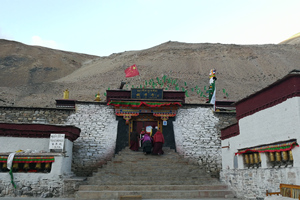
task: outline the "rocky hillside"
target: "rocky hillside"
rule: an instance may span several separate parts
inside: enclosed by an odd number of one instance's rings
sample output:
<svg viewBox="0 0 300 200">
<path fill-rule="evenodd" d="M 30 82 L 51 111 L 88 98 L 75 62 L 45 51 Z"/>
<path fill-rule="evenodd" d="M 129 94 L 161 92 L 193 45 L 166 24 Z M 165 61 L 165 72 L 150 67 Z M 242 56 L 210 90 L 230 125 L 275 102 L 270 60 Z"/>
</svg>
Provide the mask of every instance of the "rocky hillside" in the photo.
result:
<svg viewBox="0 0 300 200">
<path fill-rule="evenodd" d="M 294 69 L 300 69 L 300 44 L 254 45 L 214 44 L 204 43 L 198 44 L 174 42 L 167 42 L 145 50 L 116 53 L 106 57 L 101 57 L 61 51 L 35 46 L 30 46 L 8 40 L 0 40 L 0 106 L 10 106 L 55 107 L 55 99 L 62 99 L 64 89 L 70 90 L 70 99 L 85 101 L 93 101 L 96 93 L 100 93 L 102 101 L 105 101 L 105 93 L 107 89 L 117 89 L 122 81 L 126 81 L 125 90 L 134 87 L 149 87 L 149 81 L 153 82 L 164 77 L 170 81 L 164 85 L 155 84 L 156 88 L 164 88 L 170 90 L 186 90 L 188 95 L 186 103 L 202 103 L 206 102 L 205 90 L 208 86 L 209 77 L 208 76 L 210 69 L 215 68 L 217 80 L 217 100 L 239 100 L 263 88 L 286 75 L 290 71 Z M 124 70 L 135 63 L 141 75 L 126 79 Z M 177 86 L 171 84 L 176 80 Z"/>
</svg>

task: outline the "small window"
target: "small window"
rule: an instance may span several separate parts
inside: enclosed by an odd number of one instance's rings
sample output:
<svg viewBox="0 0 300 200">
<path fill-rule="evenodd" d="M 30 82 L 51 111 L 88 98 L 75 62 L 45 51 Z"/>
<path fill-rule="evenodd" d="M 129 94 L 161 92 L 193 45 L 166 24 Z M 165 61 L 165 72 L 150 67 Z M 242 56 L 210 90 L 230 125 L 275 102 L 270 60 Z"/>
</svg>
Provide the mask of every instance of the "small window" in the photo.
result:
<svg viewBox="0 0 300 200">
<path fill-rule="evenodd" d="M 234 157 L 234 169 L 238 169 L 238 158 L 236 154 Z"/>
</svg>

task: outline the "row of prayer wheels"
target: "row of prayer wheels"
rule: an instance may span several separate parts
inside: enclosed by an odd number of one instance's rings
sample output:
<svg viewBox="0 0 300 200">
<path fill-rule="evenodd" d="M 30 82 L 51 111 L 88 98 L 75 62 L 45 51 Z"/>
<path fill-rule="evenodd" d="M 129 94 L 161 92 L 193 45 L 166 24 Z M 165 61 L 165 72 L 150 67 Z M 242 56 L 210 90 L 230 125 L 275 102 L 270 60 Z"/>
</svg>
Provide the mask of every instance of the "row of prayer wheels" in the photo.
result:
<svg viewBox="0 0 300 200">
<path fill-rule="evenodd" d="M 51 170 L 51 163 L 13 163 L 12 168 L 13 171 L 16 172 L 20 171 L 21 172 L 25 171 L 26 172 L 50 172 Z M 8 171 L 7 167 L 7 163 L 0 163 L 0 170 L 6 172 L 4 171 Z"/>
<path fill-rule="evenodd" d="M 292 162 L 293 160 L 293 158 L 292 151 L 285 151 L 281 152 L 270 152 L 268 153 L 269 157 L 269 162 L 288 162 Z M 244 160 L 245 164 L 249 166 L 252 165 L 258 165 L 262 162 L 261 161 L 260 153 L 256 152 L 253 153 L 245 154 L 244 155 Z"/>
<path fill-rule="evenodd" d="M 249 154 L 245 154 L 244 156 L 245 164 L 249 165 L 250 164 L 257 164 L 261 163 L 261 158 L 259 153 L 253 153 Z"/>
<path fill-rule="evenodd" d="M 269 152 L 269 158 L 270 162 L 275 162 L 273 161 L 282 162 L 293 161 L 293 158 L 292 151 L 285 151 L 281 152 Z"/>
</svg>

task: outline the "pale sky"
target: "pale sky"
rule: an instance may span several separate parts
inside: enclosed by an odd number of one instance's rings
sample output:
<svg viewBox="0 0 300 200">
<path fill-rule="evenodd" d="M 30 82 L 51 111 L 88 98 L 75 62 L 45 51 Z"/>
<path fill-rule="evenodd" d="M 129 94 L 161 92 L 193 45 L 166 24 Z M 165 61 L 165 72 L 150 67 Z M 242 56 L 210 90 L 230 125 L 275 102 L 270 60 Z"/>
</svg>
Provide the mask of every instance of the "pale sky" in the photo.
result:
<svg viewBox="0 0 300 200">
<path fill-rule="evenodd" d="M 0 39 L 12 40 L 31 45 L 36 45 L 68 51 L 101 56 L 108 56 L 113 53 L 118 53 L 126 51 L 147 49 L 168 41 L 175 41 L 189 43 L 212 43 L 235 44 L 276 44 L 300 32 L 300 0 L 180 0 L 0 0 Z"/>
</svg>

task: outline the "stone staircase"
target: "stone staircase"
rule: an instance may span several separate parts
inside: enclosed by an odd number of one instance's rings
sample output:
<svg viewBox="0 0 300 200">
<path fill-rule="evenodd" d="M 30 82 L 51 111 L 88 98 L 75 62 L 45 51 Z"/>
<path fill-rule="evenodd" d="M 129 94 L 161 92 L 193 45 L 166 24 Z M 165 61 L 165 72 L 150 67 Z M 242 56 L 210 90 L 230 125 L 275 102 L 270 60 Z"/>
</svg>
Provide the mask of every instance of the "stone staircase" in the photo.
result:
<svg viewBox="0 0 300 200">
<path fill-rule="evenodd" d="M 220 183 L 218 179 L 212 178 L 203 170 L 199 166 L 191 164 L 185 159 L 174 151 L 168 148 L 164 148 L 165 154 L 160 156 L 150 155 L 144 155 L 142 151 L 135 152 L 127 148 L 120 152 L 109 162 L 101 168 L 91 177 L 88 178 L 89 185 L 81 185 L 75 195 L 76 199 L 124 199 L 186 199 L 215 198 L 224 198 L 228 196 L 233 197 L 233 192 L 228 189 L 226 185 Z"/>
</svg>

